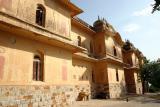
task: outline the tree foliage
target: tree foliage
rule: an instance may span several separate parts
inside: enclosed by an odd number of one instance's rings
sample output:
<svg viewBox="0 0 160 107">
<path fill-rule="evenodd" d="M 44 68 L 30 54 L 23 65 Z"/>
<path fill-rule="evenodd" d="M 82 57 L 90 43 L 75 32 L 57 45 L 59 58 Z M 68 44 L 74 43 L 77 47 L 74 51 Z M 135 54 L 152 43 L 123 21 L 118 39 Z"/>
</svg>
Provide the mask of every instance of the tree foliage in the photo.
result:
<svg viewBox="0 0 160 107">
<path fill-rule="evenodd" d="M 160 80 L 160 64 L 158 63 L 157 63 L 153 65 L 151 69 L 152 69 L 151 78 L 149 81 L 149 83 L 150 83 L 155 87 L 160 88 L 160 82 L 159 84 Z"/>
<path fill-rule="evenodd" d="M 152 13 L 153 13 L 157 10 L 160 11 L 160 0 L 154 0 L 155 2 L 155 4 L 153 4 L 153 9 Z"/>
<path fill-rule="evenodd" d="M 140 74 L 141 79 L 143 83 L 143 84 L 148 83 L 149 83 L 155 87 L 160 88 L 160 82 L 159 84 L 160 80 L 160 63 L 158 62 L 152 61 L 154 62 L 149 62 L 144 64 L 141 68 L 140 71 L 141 71 Z"/>
</svg>

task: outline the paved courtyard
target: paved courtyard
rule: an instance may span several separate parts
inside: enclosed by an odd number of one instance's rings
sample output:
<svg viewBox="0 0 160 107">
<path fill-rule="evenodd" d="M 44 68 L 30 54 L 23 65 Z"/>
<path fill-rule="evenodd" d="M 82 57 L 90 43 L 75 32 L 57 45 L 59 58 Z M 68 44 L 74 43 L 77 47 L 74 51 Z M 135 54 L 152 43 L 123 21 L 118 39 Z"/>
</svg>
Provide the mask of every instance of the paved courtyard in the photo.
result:
<svg viewBox="0 0 160 107">
<path fill-rule="evenodd" d="M 129 98 L 129 102 L 127 102 L 124 100 L 117 100 L 119 101 L 113 100 L 93 100 L 80 102 L 76 102 L 70 107 L 160 107 L 160 100 L 155 100 L 150 98 L 144 97 L 132 97 L 134 98 Z"/>
</svg>

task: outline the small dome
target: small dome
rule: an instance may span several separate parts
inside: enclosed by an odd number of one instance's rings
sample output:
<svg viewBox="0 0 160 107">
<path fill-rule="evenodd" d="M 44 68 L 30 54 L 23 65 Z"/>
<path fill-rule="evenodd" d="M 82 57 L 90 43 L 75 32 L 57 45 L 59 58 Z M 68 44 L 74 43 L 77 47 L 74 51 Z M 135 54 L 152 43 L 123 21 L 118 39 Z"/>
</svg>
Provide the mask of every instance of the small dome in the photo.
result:
<svg viewBox="0 0 160 107">
<path fill-rule="evenodd" d="M 93 25 L 95 31 L 103 31 L 108 30 L 112 32 L 116 32 L 112 25 L 109 24 L 106 19 L 102 18 L 104 19 L 100 19 L 98 16 L 98 20 L 95 21 Z"/>
<path fill-rule="evenodd" d="M 105 23 L 101 20 L 98 20 L 94 22 L 93 27 L 99 26 L 104 24 Z"/>
</svg>

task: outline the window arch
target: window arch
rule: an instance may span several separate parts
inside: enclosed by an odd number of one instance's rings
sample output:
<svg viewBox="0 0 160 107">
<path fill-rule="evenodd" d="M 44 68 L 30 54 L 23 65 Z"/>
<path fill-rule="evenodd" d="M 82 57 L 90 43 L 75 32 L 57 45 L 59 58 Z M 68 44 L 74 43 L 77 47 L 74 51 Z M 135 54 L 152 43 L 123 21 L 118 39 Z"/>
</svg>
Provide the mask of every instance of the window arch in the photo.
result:
<svg viewBox="0 0 160 107">
<path fill-rule="evenodd" d="M 117 51 L 115 46 L 113 46 L 113 52 L 114 56 L 117 56 Z"/>
<path fill-rule="evenodd" d="M 44 28 L 45 24 L 46 10 L 44 6 L 40 4 L 37 5 L 36 14 L 36 24 L 40 25 L 38 26 L 43 26 Z"/>
<path fill-rule="evenodd" d="M 43 67 L 44 69 L 43 64 L 43 59 L 42 55 L 36 55 L 38 54 L 34 55 L 33 66 L 33 80 L 38 81 L 43 81 Z"/>
</svg>

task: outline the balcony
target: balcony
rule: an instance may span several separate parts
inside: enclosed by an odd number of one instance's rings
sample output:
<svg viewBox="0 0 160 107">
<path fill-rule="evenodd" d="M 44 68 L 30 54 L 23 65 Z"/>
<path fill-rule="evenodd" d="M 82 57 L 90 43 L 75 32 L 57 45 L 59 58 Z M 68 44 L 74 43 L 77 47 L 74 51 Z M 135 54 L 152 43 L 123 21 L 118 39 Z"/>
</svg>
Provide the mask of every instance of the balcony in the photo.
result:
<svg viewBox="0 0 160 107">
<path fill-rule="evenodd" d="M 123 60 L 122 57 L 121 57 L 118 55 L 116 56 L 110 53 L 106 52 L 106 57 L 112 57 L 114 59 L 123 61 L 121 60 Z"/>
<path fill-rule="evenodd" d="M 139 64 L 132 64 L 126 63 L 124 64 L 126 69 L 139 69 L 140 68 Z"/>
<path fill-rule="evenodd" d="M 27 22 L 14 16 L 10 15 L 0 11 L 0 30 L 4 31 L 5 32 L 12 33 L 13 35 L 20 36 L 30 39 L 32 39 L 48 44 L 53 45 L 58 47 L 67 49 L 73 51 L 73 52 L 84 51 L 84 49 L 75 45 L 73 45 L 70 38 L 66 37 L 63 36 L 48 30 L 48 29 L 42 27 L 32 23 Z"/>
</svg>

